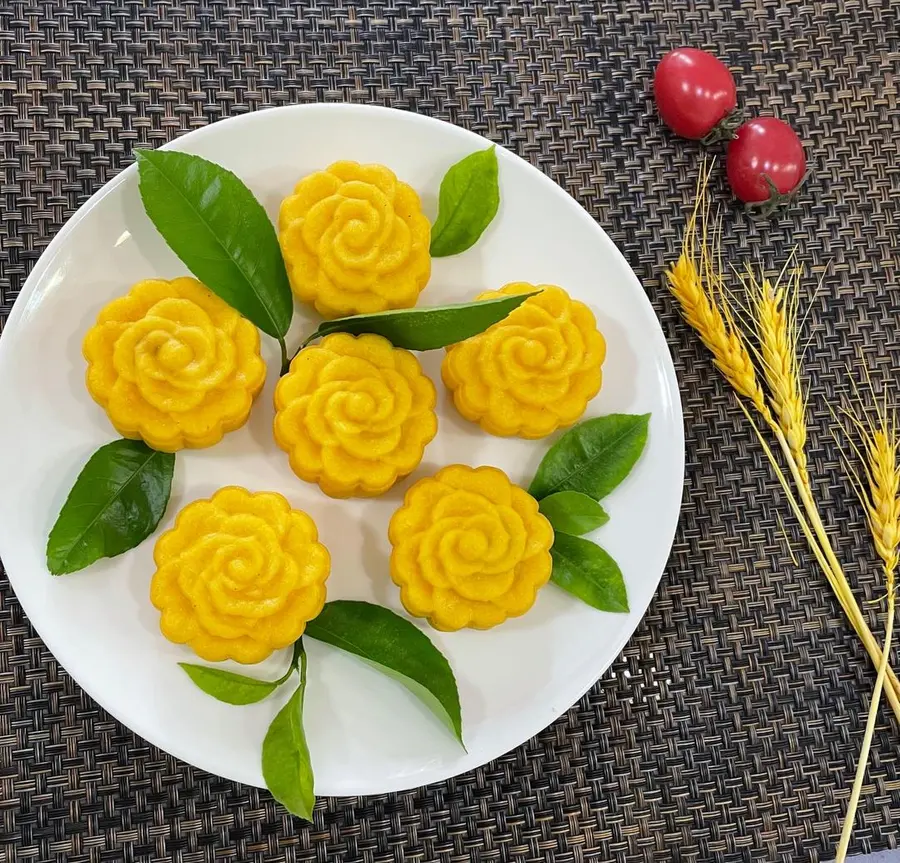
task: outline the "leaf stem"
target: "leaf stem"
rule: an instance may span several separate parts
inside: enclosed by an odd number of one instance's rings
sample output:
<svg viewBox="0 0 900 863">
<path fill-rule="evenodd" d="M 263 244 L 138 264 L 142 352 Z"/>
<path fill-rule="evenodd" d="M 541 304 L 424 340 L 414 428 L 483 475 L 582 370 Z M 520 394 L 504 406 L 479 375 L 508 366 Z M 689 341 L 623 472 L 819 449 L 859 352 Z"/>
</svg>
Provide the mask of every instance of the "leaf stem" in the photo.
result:
<svg viewBox="0 0 900 863">
<path fill-rule="evenodd" d="M 891 583 L 888 595 L 888 604 L 884 647 L 869 708 L 865 732 L 859 756 L 855 778 L 834 863 L 843 863 L 846 857 L 853 828 L 858 804 L 868 762 L 872 739 L 877 718 L 878 708 L 886 676 L 892 637 L 895 611 L 895 599 L 893 585 Z"/>
<path fill-rule="evenodd" d="M 294 643 L 290 670 L 298 669 L 298 665 L 302 657 L 305 662 L 305 648 L 302 642 L 302 636 Z"/>
<path fill-rule="evenodd" d="M 299 673 L 300 679 L 299 684 L 299 688 L 301 692 L 301 702 L 304 697 L 307 679 L 307 654 L 301 638 L 294 643 L 294 651 L 292 663 L 292 670 L 298 667 L 298 659 L 299 661 Z"/>
<path fill-rule="evenodd" d="M 303 350 L 311 344 L 315 340 L 321 335 L 317 329 L 306 338 L 300 345 L 294 355 L 294 358 Z"/>
<path fill-rule="evenodd" d="M 293 646 L 293 652 L 291 661 L 288 668 L 282 676 L 275 681 L 275 684 L 279 686 L 285 683 L 298 667 L 298 661 L 302 646 L 299 639 Z"/>
<path fill-rule="evenodd" d="M 283 363 L 282 376 L 287 373 L 293 360 L 298 356 L 300 352 L 310 345 L 314 341 L 322 335 L 317 328 L 305 339 L 301 343 L 288 362 L 286 368 Z"/>
<path fill-rule="evenodd" d="M 284 376 L 290 370 L 290 360 L 288 357 L 287 346 L 284 337 L 279 337 L 278 339 L 281 355 L 281 369 L 280 376 Z"/>
</svg>

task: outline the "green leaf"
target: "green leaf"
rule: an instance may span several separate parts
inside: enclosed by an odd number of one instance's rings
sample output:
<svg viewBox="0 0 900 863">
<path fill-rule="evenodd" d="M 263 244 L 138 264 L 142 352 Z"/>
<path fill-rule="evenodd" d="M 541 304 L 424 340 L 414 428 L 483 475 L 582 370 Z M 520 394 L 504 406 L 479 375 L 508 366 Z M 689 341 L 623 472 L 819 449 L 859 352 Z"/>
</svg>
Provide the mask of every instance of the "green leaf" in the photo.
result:
<svg viewBox="0 0 900 863">
<path fill-rule="evenodd" d="M 170 247 L 198 279 L 263 331 L 275 338 L 283 339 L 290 325 L 293 309 L 292 295 L 276 233 L 263 207 L 236 175 L 220 166 L 194 155 L 168 150 L 137 150 L 141 197 L 147 214 Z"/>
<path fill-rule="evenodd" d="M 550 522 L 556 532 L 579 536 L 590 532 L 607 523 L 610 517 L 595 500 L 582 493 L 573 491 L 562 491 L 550 495 L 539 502 L 539 510 Z"/>
<path fill-rule="evenodd" d="M 482 332 L 503 319 L 527 299 L 539 291 L 477 302 L 429 308 L 408 309 L 347 317 L 324 322 L 318 328 L 304 343 L 304 347 L 316 339 L 338 331 L 352 334 L 373 333 L 387 338 L 395 347 L 418 351 L 432 350 L 458 343 Z"/>
<path fill-rule="evenodd" d="M 104 557 L 113 557 L 133 548 L 154 532 L 164 513 L 169 499 L 175 460 L 174 454 L 155 451 L 142 442 L 122 439 L 102 446 L 93 454 L 77 478 L 50 533 L 46 551 L 48 569 L 53 575 L 75 572 Z"/>
<path fill-rule="evenodd" d="M 293 814 L 311 822 L 315 803 L 314 780 L 309 751 L 303 727 L 303 711 L 306 682 L 306 654 L 302 651 L 300 669 L 300 684 L 287 703 L 274 718 L 268 729 L 262 745 L 262 772 L 267 787 L 274 798 Z"/>
<path fill-rule="evenodd" d="M 438 216 L 432 228 L 430 252 L 433 257 L 443 257 L 461 253 L 475 244 L 497 213 L 500 199 L 498 177 L 498 165 L 495 146 L 469 155 L 451 167 L 444 176 L 440 187 Z"/>
<path fill-rule="evenodd" d="M 276 690 L 288 677 L 293 670 L 293 665 L 283 677 L 275 681 L 267 681 L 212 667 L 183 662 L 178 664 L 188 675 L 193 682 L 205 693 L 223 702 L 234 705 L 244 705 L 259 702 Z"/>
<path fill-rule="evenodd" d="M 566 432 L 546 453 L 528 491 L 539 500 L 559 491 L 578 491 L 597 501 L 608 494 L 625 479 L 643 451 L 647 438 L 649 415 L 612 414 L 607 416 L 586 420 Z"/>
<path fill-rule="evenodd" d="M 449 663 L 423 632 L 401 616 L 385 608 L 362 601 L 338 600 L 326 603 L 321 613 L 307 624 L 304 634 L 358 656 L 401 683 L 428 706 L 450 729 L 462 744 L 462 721 L 457 685 Z"/>
<path fill-rule="evenodd" d="M 553 562 L 551 581 L 596 609 L 612 612 L 628 612 L 629 608 L 625 583 L 619 566 L 605 550 L 590 541 L 562 533 L 557 533 L 551 551 Z"/>
</svg>

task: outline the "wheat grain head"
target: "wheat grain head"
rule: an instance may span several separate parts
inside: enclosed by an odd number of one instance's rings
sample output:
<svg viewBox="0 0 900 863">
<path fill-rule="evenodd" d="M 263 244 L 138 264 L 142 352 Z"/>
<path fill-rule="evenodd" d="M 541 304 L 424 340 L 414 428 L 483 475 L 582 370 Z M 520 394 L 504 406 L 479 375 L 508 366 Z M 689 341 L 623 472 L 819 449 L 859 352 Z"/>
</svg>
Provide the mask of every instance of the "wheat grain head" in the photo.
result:
<svg viewBox="0 0 900 863">
<path fill-rule="evenodd" d="M 711 218 L 707 190 L 711 168 L 704 162 L 698 182 L 695 205 L 686 227 L 679 257 L 665 273 L 670 291 L 678 303 L 685 320 L 699 335 L 703 343 L 712 354 L 716 366 L 739 396 L 746 398 L 767 421 L 771 423 L 771 414 L 744 339 L 735 324 L 724 293 L 721 257 L 721 222 Z"/>
<path fill-rule="evenodd" d="M 898 439 L 896 423 L 893 417 L 881 416 L 877 426 L 867 431 L 863 438 L 865 449 L 869 496 L 866 504 L 868 520 L 876 551 L 883 563 L 886 575 L 889 580 L 888 591 L 893 589 L 892 581 L 900 560 L 900 465 L 898 454 Z"/>
<path fill-rule="evenodd" d="M 770 402 L 778 424 L 788 443 L 804 482 L 808 483 L 806 403 L 803 393 L 800 374 L 798 304 L 801 269 L 796 267 L 793 254 L 773 285 L 767 277 L 758 278 L 749 267 L 740 277 L 751 299 L 755 328 L 759 344 L 759 353 L 763 377 L 769 392 Z"/>
</svg>

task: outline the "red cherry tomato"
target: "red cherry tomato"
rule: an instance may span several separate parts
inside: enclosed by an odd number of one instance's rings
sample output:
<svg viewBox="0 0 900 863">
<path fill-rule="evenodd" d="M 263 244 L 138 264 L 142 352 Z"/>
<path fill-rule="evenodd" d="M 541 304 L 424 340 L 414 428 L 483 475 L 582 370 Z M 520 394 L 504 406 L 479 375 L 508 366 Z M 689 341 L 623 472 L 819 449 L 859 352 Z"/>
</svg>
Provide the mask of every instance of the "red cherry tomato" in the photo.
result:
<svg viewBox="0 0 900 863">
<path fill-rule="evenodd" d="M 759 117 L 744 123 L 728 146 L 726 168 L 729 183 L 736 197 L 749 204 L 767 202 L 769 210 L 791 197 L 802 184 L 806 176 L 806 160 L 802 145 L 796 133 L 787 123 L 772 117 Z"/>
<path fill-rule="evenodd" d="M 665 55 L 657 68 L 654 79 L 654 94 L 659 113 L 664 123 L 676 134 L 691 139 L 702 139 L 714 131 L 719 124 L 736 109 L 736 89 L 734 80 L 728 68 L 712 54 L 694 48 L 678 48 Z"/>
</svg>

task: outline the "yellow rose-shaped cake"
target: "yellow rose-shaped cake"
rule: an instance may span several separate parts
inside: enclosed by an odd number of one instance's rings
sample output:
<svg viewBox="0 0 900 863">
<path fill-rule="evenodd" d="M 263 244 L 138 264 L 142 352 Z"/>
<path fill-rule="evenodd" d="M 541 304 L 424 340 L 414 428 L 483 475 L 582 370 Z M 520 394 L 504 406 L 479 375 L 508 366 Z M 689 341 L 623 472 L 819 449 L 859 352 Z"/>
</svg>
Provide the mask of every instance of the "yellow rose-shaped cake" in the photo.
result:
<svg viewBox="0 0 900 863">
<path fill-rule="evenodd" d="M 307 622 L 320 613 L 326 598 L 325 582 L 329 574 L 330 557 L 326 548 L 317 541 L 317 527 L 306 513 L 293 509 L 284 497 L 275 493 L 251 493 L 240 487 L 225 487 L 209 498 L 188 504 L 177 516 L 174 528 L 161 535 L 153 551 L 157 569 L 151 581 L 151 602 L 161 613 L 160 628 L 166 639 L 189 646 L 202 658 L 209 661 L 235 660 L 246 664 L 262 661 L 275 650 L 290 645 L 303 634 Z"/>
<path fill-rule="evenodd" d="M 537 439 L 576 422 L 601 387 L 601 368 L 607 347 L 590 310 L 557 286 L 511 283 L 496 291 L 483 292 L 476 299 L 485 300 L 540 290 L 539 294 L 528 299 L 505 318 L 482 333 L 448 348 L 442 367 L 442 379 L 452 393 L 455 406 L 463 417 L 478 424 L 489 434 Z"/>
<path fill-rule="evenodd" d="M 539 511 L 537 501 L 496 468 L 452 465 L 416 483 L 407 492 L 403 506 L 392 516 L 388 535 L 392 546 L 391 577 L 401 590 L 401 602 L 411 615 L 426 618 L 434 628 L 453 631 L 465 627 L 487 629 L 528 611 L 535 601 L 537 590 L 549 581 L 553 565 L 549 551 L 554 535 L 550 523 Z"/>
<path fill-rule="evenodd" d="M 172 281 L 149 280 L 136 283 L 129 293 L 105 306 L 83 341 L 83 354 L 88 363 L 86 383 L 91 396 L 104 408 L 117 431 L 126 438 L 141 439 L 157 450 L 171 452 L 187 447 L 207 447 L 219 442 L 225 433 L 241 427 L 247 420 L 253 399 L 264 384 L 266 368 L 259 352 L 259 337 L 257 328 L 194 278 L 179 278 Z"/>
<path fill-rule="evenodd" d="M 383 337 L 371 334 L 356 336 L 341 333 L 328 336 L 318 345 L 303 349 L 292 362 L 290 372 L 280 380 L 276 388 L 274 434 L 277 444 L 289 454 L 292 469 L 301 479 L 316 483 L 331 497 L 372 496 L 385 492 L 399 479 L 412 472 L 422 459 L 424 448 L 436 436 L 435 389 L 412 353 L 394 347 Z"/>
<path fill-rule="evenodd" d="M 299 299 L 312 304 L 326 318 L 412 307 L 430 277 L 430 223 L 423 214 L 417 193 L 384 166 L 342 161 L 302 179 L 280 207 L 279 237 L 292 288 Z"/>
</svg>

